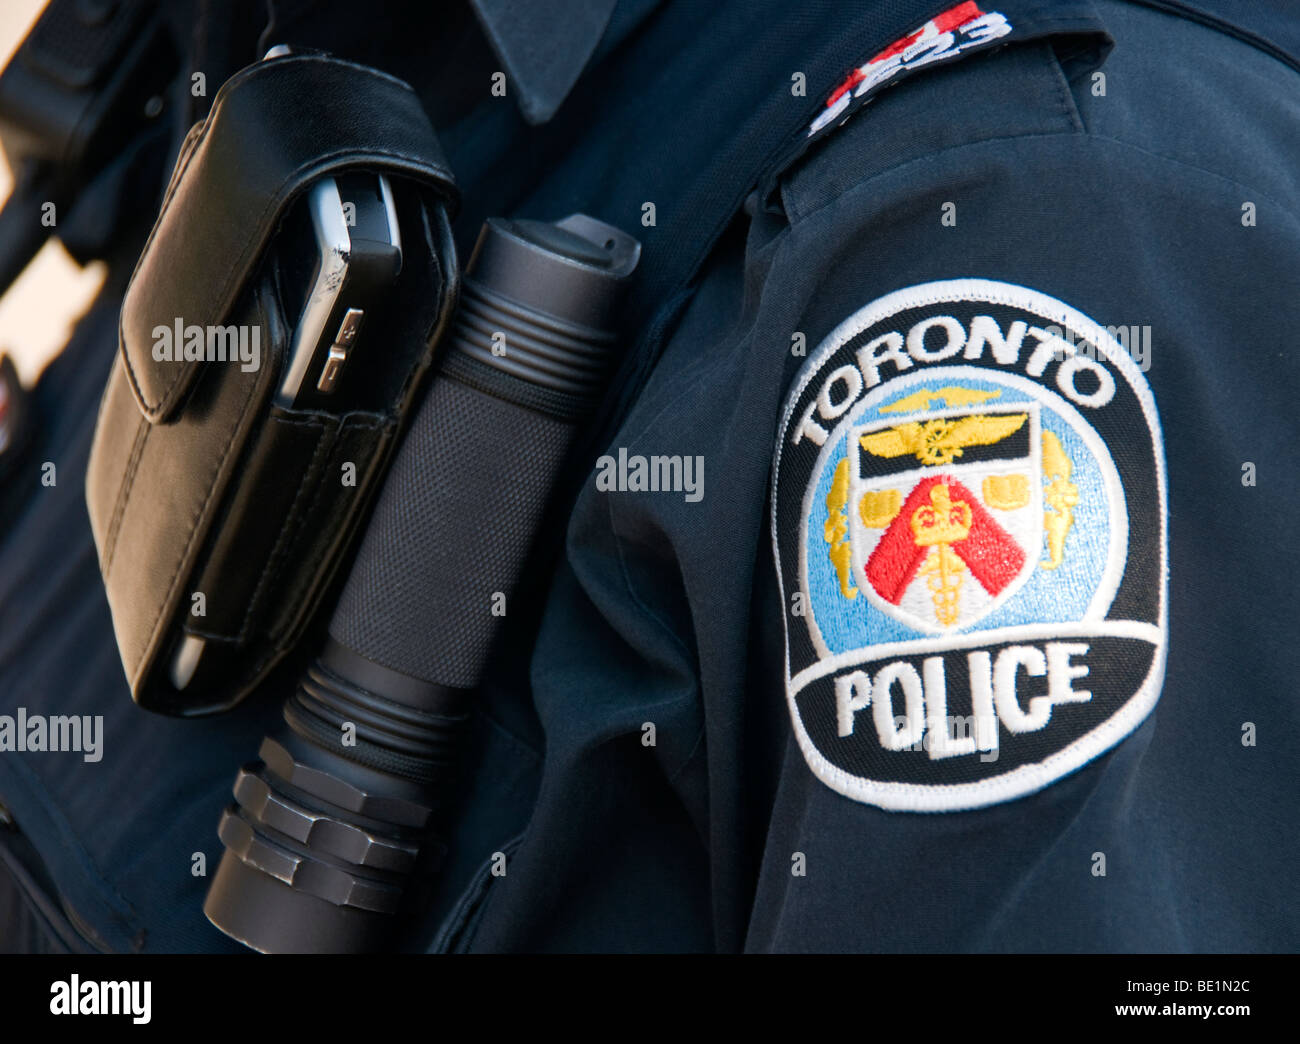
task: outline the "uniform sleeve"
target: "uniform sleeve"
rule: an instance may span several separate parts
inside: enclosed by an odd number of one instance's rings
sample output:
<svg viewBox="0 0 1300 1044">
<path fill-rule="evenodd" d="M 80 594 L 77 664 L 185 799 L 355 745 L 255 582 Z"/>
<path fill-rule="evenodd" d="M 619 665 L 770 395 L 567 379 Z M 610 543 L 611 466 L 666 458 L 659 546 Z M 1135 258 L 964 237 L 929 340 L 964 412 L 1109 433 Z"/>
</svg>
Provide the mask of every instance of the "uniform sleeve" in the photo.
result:
<svg viewBox="0 0 1300 1044">
<path fill-rule="evenodd" d="M 1283 909 L 1293 846 L 1295 763 L 1257 737 L 1295 735 L 1295 654 L 1282 638 L 1297 599 L 1277 563 L 1280 517 L 1298 506 L 1282 475 L 1294 449 L 1295 361 L 1282 347 L 1298 321 L 1299 191 L 1285 160 L 1296 145 L 1295 73 L 1244 44 L 1166 15 L 1104 6 L 1117 45 L 1100 78 L 1064 67 L 1051 40 L 1011 46 L 935 69 L 885 93 L 810 152 L 781 182 L 779 215 L 762 210 L 725 245 L 608 458 L 608 493 L 586 492 L 571 528 L 570 560 L 607 651 L 565 677 L 580 690 L 617 670 L 630 693 L 677 715 L 659 737 L 664 784 L 700 839 L 714 944 L 756 950 L 1061 950 L 1270 949 L 1294 940 L 1296 924 L 1250 912 Z"/>
<path fill-rule="evenodd" d="M 1221 118 L 1225 103 L 1172 67 L 1169 49 L 1206 53 L 1208 70 L 1244 101 L 1251 88 L 1229 61 L 1294 81 L 1259 54 L 1171 18 L 1115 12 L 1117 50 L 1102 79 L 1068 84 L 1049 44 L 1029 45 L 953 68 L 881 102 L 785 184 L 791 266 L 818 273 L 799 312 L 810 354 L 787 384 L 774 450 L 770 512 L 787 656 L 782 679 L 793 739 L 779 783 L 747 945 L 761 949 L 1256 949 L 1284 945 L 1293 929 L 1232 915 L 1243 895 L 1270 896 L 1284 867 L 1271 841 L 1296 774 L 1283 758 L 1246 745 L 1261 716 L 1290 733 L 1295 710 L 1263 695 L 1294 673 L 1294 655 L 1268 636 L 1277 607 L 1292 600 L 1264 545 L 1242 537 L 1271 528 L 1249 464 L 1278 467 L 1295 444 L 1285 388 L 1294 387 L 1294 360 L 1258 349 L 1294 322 L 1295 184 L 1272 175 L 1297 138 L 1292 114 L 1258 99 L 1248 162 Z M 1194 153 L 1173 129 L 1199 111 L 1207 142 Z"/>
</svg>

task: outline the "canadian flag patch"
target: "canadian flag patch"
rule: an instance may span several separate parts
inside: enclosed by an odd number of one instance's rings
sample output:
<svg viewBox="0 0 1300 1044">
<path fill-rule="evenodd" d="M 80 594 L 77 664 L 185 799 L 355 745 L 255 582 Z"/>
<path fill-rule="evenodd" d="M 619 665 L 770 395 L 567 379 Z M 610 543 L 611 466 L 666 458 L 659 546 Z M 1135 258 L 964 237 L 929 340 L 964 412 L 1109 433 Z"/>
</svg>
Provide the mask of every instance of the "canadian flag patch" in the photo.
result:
<svg viewBox="0 0 1300 1044">
<path fill-rule="evenodd" d="M 810 138 L 846 115 L 855 100 L 862 99 L 874 89 L 901 74 L 936 62 L 950 59 L 972 48 L 988 44 L 1009 34 L 1013 27 L 1000 12 L 984 13 L 973 0 L 967 0 L 950 8 L 878 53 L 863 65 L 853 70 L 828 98 L 825 109 L 811 124 L 807 133 Z"/>
</svg>

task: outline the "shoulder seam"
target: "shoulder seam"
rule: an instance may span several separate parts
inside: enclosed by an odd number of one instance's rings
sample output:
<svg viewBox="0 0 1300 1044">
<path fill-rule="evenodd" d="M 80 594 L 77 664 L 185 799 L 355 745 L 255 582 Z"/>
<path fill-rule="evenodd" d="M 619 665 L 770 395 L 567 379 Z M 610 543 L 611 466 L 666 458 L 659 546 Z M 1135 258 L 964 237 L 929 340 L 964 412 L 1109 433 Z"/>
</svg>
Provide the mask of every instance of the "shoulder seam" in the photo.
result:
<svg viewBox="0 0 1300 1044">
<path fill-rule="evenodd" d="M 965 150 L 998 146 L 1011 142 L 1041 139 L 1076 138 L 1125 149 L 1176 167 L 1201 174 L 1249 191 L 1283 211 L 1288 209 L 1286 205 L 1264 192 L 1213 169 L 1198 166 L 1161 153 L 1145 149 L 1134 143 L 1109 136 L 1087 132 L 1081 133 L 1061 130 L 1008 135 L 962 143 L 904 161 L 894 166 L 870 174 L 810 210 L 798 214 L 798 221 L 805 221 L 852 193 L 884 177 L 893 176 L 912 167 L 923 165 Z"/>
<path fill-rule="evenodd" d="M 1012 49 L 1022 54 L 1031 50 L 1052 67 L 1045 73 L 1051 77 L 1051 87 L 1042 84 L 1045 98 L 1049 89 L 1055 92 L 1055 118 L 1064 121 L 1065 126 L 1048 130 L 1046 118 L 1042 129 L 984 138 L 949 146 L 927 155 L 935 155 L 970 144 L 1007 138 L 1064 133 L 1087 133 L 1081 114 L 1067 81 L 1059 58 L 1050 38 L 1036 38 L 1030 40 L 1010 42 L 975 55 L 959 59 L 938 72 L 951 72 L 973 62 L 998 62 Z M 822 204 L 807 211 L 799 209 L 793 192 L 787 190 L 787 182 L 797 167 L 797 162 L 778 176 L 782 204 L 791 223 L 801 220 L 817 210 Z M 927 75 L 923 72 L 890 86 L 872 101 L 877 102 L 894 91 L 905 90 L 912 84 L 925 80 Z M 917 156 L 890 167 L 866 174 L 863 180 L 871 179 L 925 157 Z M 874 105 L 868 105 L 856 111 L 850 120 L 870 120 L 874 114 Z M 833 135 L 827 134 L 820 143 L 832 147 L 836 144 Z M 800 162 L 808 160 L 810 156 L 805 155 Z"/>
</svg>

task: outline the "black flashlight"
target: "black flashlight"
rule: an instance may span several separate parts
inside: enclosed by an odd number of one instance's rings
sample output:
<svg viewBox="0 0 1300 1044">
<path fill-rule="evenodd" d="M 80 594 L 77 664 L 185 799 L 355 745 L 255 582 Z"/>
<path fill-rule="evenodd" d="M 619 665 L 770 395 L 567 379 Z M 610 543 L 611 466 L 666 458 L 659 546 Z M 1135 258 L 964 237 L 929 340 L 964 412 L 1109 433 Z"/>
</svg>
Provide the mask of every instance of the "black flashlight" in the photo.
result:
<svg viewBox="0 0 1300 1044">
<path fill-rule="evenodd" d="M 285 727 L 262 743 L 259 759 L 240 770 L 218 831 L 225 849 L 204 906 L 208 918 L 227 935 L 263 952 L 365 952 L 390 944 L 414 875 L 429 868 L 433 827 L 441 817 L 475 694 L 502 617 L 492 611 L 516 586 L 571 440 L 600 403 L 614 368 L 620 299 L 640 259 L 637 240 L 588 216 L 575 215 L 556 223 L 489 219 L 466 269 L 458 312 L 424 399 L 391 468 L 329 628 L 329 640 L 284 706 Z"/>
</svg>

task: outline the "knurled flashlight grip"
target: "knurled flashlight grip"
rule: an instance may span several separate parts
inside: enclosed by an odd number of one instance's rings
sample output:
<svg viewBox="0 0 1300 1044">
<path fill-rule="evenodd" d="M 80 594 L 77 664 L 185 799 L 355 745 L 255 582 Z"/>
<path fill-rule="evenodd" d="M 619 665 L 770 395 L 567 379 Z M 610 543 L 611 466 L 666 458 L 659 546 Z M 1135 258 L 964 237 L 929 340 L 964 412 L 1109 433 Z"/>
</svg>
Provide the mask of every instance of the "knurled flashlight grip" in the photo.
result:
<svg viewBox="0 0 1300 1044">
<path fill-rule="evenodd" d="M 523 573 L 558 474 L 579 426 L 597 409 L 613 367 L 619 299 L 640 255 L 634 238 L 579 214 L 558 223 L 488 221 L 466 271 L 458 314 L 423 402 L 392 465 L 330 625 L 328 643 L 284 706 L 286 728 L 264 741 L 258 760 L 242 769 L 218 831 L 226 848 L 204 909 L 218 928 L 255 949 L 272 952 L 352 952 L 379 949 L 391 941 L 413 872 L 429 864 L 429 830 L 440 818 L 474 696 L 514 587 Z"/>
</svg>

